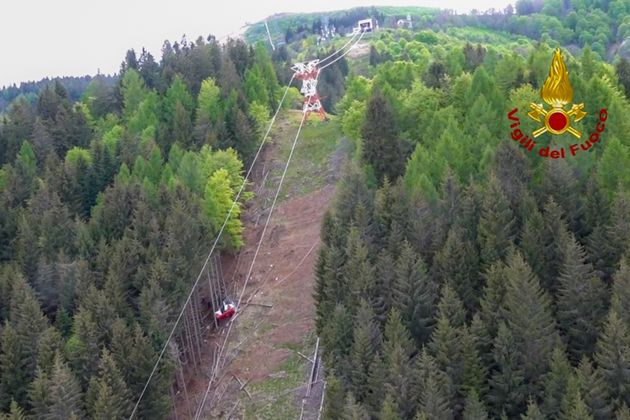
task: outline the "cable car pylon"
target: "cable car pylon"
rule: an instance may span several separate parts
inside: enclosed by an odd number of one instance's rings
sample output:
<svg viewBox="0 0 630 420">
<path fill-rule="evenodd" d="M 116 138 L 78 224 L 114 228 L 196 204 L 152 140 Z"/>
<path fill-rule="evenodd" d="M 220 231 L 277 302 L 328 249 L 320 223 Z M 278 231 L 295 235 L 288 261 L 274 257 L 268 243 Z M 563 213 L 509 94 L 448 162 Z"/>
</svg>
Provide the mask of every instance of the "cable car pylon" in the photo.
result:
<svg viewBox="0 0 630 420">
<path fill-rule="evenodd" d="M 312 112 L 316 112 L 320 117 L 323 122 L 327 120 L 326 114 L 317 91 L 317 83 L 320 70 L 318 67 L 319 59 L 315 59 L 304 63 L 295 63 L 291 68 L 295 73 L 295 78 L 303 81 L 300 92 L 304 95 L 303 111 L 306 115 L 306 120 Z"/>
</svg>

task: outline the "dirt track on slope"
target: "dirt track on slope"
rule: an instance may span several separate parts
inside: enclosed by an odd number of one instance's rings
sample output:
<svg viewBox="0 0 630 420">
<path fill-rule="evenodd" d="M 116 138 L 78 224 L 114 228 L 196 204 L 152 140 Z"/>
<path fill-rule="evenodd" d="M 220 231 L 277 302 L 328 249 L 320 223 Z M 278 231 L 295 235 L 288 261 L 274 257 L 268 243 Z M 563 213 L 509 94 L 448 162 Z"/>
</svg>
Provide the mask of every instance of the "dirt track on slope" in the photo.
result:
<svg viewBox="0 0 630 420">
<path fill-rule="evenodd" d="M 285 397 L 288 412 L 278 415 L 285 418 L 300 409 L 304 389 L 287 388 L 298 378 L 305 387 L 311 363 L 298 353 L 311 357 L 314 340 L 314 304 L 313 300 L 314 270 L 317 255 L 322 218 L 334 195 L 334 184 L 338 176 L 342 152 L 338 152 L 331 157 L 325 172 L 326 186 L 304 195 L 289 196 L 276 205 L 242 299 L 241 306 L 232 326 L 223 360 L 225 364 L 211 390 L 201 418 L 269 418 L 278 408 L 271 405 L 278 398 Z M 278 166 L 283 166 L 279 143 L 288 139 L 295 128 L 289 123 L 281 125 L 275 134 L 276 140 L 267 145 L 257 164 L 253 177 L 257 196 L 243 213 L 245 246 L 237 256 L 224 255 L 222 259 L 225 278 L 233 300 L 238 301 L 269 211 L 269 206 L 277 185 Z M 183 401 L 177 406 L 178 419 L 189 418 L 188 409 L 194 414 L 205 392 L 214 355 L 224 342 L 229 323 L 226 321 L 207 339 L 203 371 L 188 372 L 188 405 Z M 314 387 L 312 401 L 307 401 L 307 407 L 319 406 L 321 383 Z M 287 373 L 286 364 L 296 365 L 295 370 Z M 285 186 L 282 191 L 292 190 L 291 186 Z"/>
</svg>

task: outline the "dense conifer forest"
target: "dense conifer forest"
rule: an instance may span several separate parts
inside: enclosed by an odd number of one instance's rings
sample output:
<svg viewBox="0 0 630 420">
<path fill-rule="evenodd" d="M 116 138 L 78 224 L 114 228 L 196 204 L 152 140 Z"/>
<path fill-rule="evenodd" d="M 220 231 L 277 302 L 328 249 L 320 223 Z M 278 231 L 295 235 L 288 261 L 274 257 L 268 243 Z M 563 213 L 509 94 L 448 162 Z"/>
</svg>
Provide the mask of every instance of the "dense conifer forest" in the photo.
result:
<svg viewBox="0 0 630 420">
<path fill-rule="evenodd" d="M 68 419 L 72 418 L 117 419 L 127 418 L 151 371 L 172 322 L 229 207 L 242 180 L 243 163 L 248 161 L 280 92 L 270 55 L 264 47 L 251 47 L 238 40 L 221 46 L 212 37 L 207 41 L 200 38 L 195 42 L 165 43 L 160 63 L 146 52 L 139 56 L 129 50 L 116 83 L 101 77 L 92 78 L 77 102 L 60 80 L 47 84 L 36 97 L 18 96 L 0 119 L 0 319 L 0 410 L 11 413 L 9 418 Z M 171 411 L 172 364 L 162 363 L 139 407 L 138 417 L 148 419 L 169 418 Z M 238 206 L 221 241 L 222 249 L 237 250 L 242 244 Z"/>
<path fill-rule="evenodd" d="M 584 48 L 568 52 L 564 44 L 573 40 L 546 34 L 541 41 L 529 41 L 507 34 L 485 32 L 486 42 L 472 43 L 474 29 L 439 32 L 429 30 L 381 32 L 372 43 L 369 68 L 363 76 L 349 77 L 345 94 L 337 106 L 346 135 L 356 141 L 355 160 L 339 184 L 337 202 L 325 218 L 316 272 L 317 330 L 321 337 L 328 377 L 324 417 L 330 419 L 615 419 L 630 418 L 630 248 L 630 204 L 627 82 L 628 62 L 619 57 L 607 63 L 595 43 L 585 42 Z M 569 133 L 559 136 L 544 134 L 537 141 L 557 148 L 582 141 L 594 131 L 600 108 L 609 111 L 604 134 L 588 151 L 561 159 L 543 158 L 512 141 L 508 111 L 519 108 L 523 132 L 531 133 L 538 126 L 526 116 L 530 103 L 540 103 L 540 89 L 548 74 L 554 48 L 561 46 L 574 90 L 574 102 L 585 102 L 590 114 L 578 125 L 585 134 L 578 142 Z M 613 12 L 621 2 L 564 2 L 557 19 L 564 20 L 583 13 L 608 17 L 598 30 L 620 35 L 623 30 Z M 518 19 L 532 24 L 542 16 L 522 12 Z M 542 10 L 551 10 L 553 2 L 543 2 Z"/>
<path fill-rule="evenodd" d="M 363 38 L 364 50 L 338 62 L 323 73 L 318 86 L 325 109 L 337 119 L 354 151 L 337 188 L 336 202 L 324 218 L 316 270 L 315 323 L 323 351 L 326 387 L 322 419 L 630 419 L 630 123 L 626 117 L 630 111 L 630 6 L 626 0 L 520 0 L 504 10 L 462 15 L 430 9 L 412 15 L 413 29 L 395 27 L 412 9 L 362 8 L 329 15 L 344 33 L 360 18 L 371 16 L 384 22 L 381 29 Z M 290 63 L 328 54 L 347 40 L 316 44 L 321 18 L 289 17 L 277 25 L 286 44 L 272 51 L 266 44 L 231 40 L 221 44 L 212 36 L 163 44 L 161 59 L 129 50 L 117 75 L 47 80 L 8 87 L 0 91 L 0 419 L 128 419 L 214 238 L 226 216 L 290 75 Z M 599 121 L 599 109 L 607 109 L 604 133 L 590 149 L 564 159 L 543 158 L 512 141 L 508 112 L 518 107 L 521 129 L 529 134 L 539 126 L 526 116 L 530 103 L 538 103 L 556 46 L 563 51 L 576 103 L 585 103 L 586 118 L 574 125 L 587 139 Z M 174 363 L 167 354 L 140 403 L 137 419 L 171 418 Z M 243 244 L 240 212 L 250 192 L 235 207 L 219 246 L 223 252 L 237 252 Z M 571 136 L 543 134 L 537 141 L 560 149 L 578 141 Z M 292 87 L 285 106 L 299 108 L 302 96 Z M 258 27 L 246 39 L 257 39 Z"/>
</svg>

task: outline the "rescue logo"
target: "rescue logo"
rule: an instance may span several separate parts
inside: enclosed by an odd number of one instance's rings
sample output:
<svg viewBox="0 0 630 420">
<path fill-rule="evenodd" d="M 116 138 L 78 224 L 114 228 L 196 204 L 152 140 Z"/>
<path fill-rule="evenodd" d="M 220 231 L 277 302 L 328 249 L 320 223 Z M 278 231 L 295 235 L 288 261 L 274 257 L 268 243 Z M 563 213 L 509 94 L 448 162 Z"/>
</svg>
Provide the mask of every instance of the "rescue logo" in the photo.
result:
<svg viewBox="0 0 630 420">
<path fill-rule="evenodd" d="M 573 103 L 573 91 L 567 70 L 559 48 L 553 54 L 548 77 L 545 81 L 541 90 L 541 98 L 550 108 L 546 108 L 542 103 L 530 103 L 531 111 L 526 115 L 542 125 L 532 133 L 532 138 L 537 138 L 544 133 L 550 133 L 554 135 L 569 133 L 578 139 L 582 139 L 582 133 L 571 124 L 580 121 L 588 114 L 584 111 L 584 103 Z M 600 135 L 605 129 L 604 123 L 608 116 L 606 109 L 601 109 L 599 113 L 599 121 L 596 126 L 595 130 L 585 142 L 569 145 L 568 152 L 562 147 L 551 151 L 549 146 L 539 146 L 537 149 L 540 156 L 555 159 L 565 157 L 569 154 L 575 157 L 579 150 L 587 151 L 600 140 Z M 535 141 L 527 135 L 524 135 L 520 128 L 520 119 L 515 115 L 519 109 L 515 108 L 507 114 L 509 120 L 514 121 L 510 126 L 513 130 L 511 134 L 512 139 L 519 142 L 527 151 L 534 151 L 537 147 Z M 567 104 L 571 104 L 569 110 L 565 108 Z"/>
<path fill-rule="evenodd" d="M 552 61 L 549 74 L 541 90 L 541 98 L 552 108 L 548 111 L 544 108 L 542 104 L 530 104 L 531 111 L 527 115 L 536 121 L 545 123 L 544 126 L 533 132 L 533 136 L 537 137 L 547 131 L 556 135 L 562 134 L 568 132 L 580 139 L 581 133 L 571 126 L 571 117 L 573 117 L 573 121 L 577 122 L 583 119 L 587 115 L 583 111 L 584 103 L 574 104 L 569 112 L 565 112 L 564 106 L 573 101 L 573 91 L 569 80 L 569 76 L 559 48 L 555 52 Z"/>
</svg>

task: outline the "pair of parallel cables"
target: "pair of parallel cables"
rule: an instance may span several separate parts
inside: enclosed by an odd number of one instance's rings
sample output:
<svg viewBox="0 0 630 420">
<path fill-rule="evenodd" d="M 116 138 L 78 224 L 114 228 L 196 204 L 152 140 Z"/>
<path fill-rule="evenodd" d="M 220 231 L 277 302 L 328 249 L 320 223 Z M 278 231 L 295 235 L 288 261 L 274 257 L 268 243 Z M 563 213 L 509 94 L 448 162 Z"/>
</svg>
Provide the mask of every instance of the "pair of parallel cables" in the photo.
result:
<svg viewBox="0 0 630 420">
<path fill-rule="evenodd" d="M 150 383 L 156 372 L 169 344 L 202 277 L 236 206 L 242 194 L 256 162 L 263 148 L 267 138 L 275 122 L 296 74 L 294 74 L 289 81 L 253 159 L 239 188 L 231 206 L 196 279 L 193 284 L 189 293 L 162 348 L 151 372 L 139 396 L 129 417 L 130 420 L 134 417 Z M 236 307 L 239 308 L 254 267 L 256 259 L 260 250 L 279 195 L 303 126 L 308 114 L 304 109 L 303 114 L 280 180 L 254 255 L 246 276 Z M 331 61 L 320 66 L 318 72 L 335 63 L 351 51 L 361 40 L 366 31 L 361 31 L 353 34 L 350 40 L 339 49 L 317 63 L 320 64 L 331 59 Z M 212 384 L 215 379 L 220 360 L 224 353 L 233 324 L 234 318 L 229 321 L 228 329 L 218 355 L 216 365 L 209 380 L 207 388 L 202 401 L 196 412 L 195 420 L 200 418 Z M 333 59 L 338 54 L 343 51 L 342 54 Z M 359 32 L 359 38 L 354 41 Z"/>
</svg>

